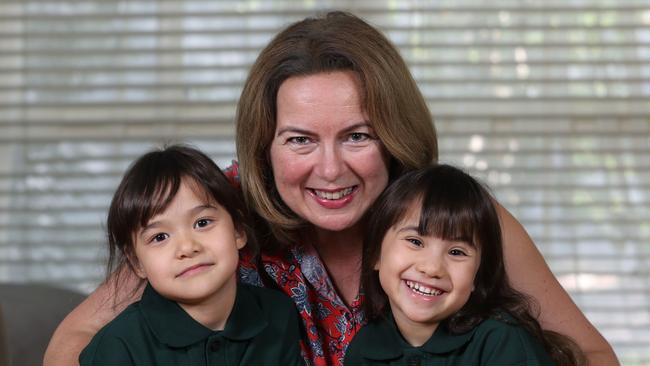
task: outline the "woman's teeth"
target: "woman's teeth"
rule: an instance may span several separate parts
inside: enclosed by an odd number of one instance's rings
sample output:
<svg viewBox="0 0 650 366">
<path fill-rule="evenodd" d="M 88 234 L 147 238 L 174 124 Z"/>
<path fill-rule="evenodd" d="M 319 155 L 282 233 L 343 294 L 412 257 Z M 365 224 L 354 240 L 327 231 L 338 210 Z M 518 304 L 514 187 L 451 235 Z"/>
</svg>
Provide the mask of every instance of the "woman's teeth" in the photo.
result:
<svg viewBox="0 0 650 366">
<path fill-rule="evenodd" d="M 352 193 L 353 189 L 353 187 L 349 187 L 335 192 L 328 192 L 316 190 L 313 190 L 316 195 L 320 198 L 330 200 L 337 200 L 346 196 L 347 196 Z"/>
<path fill-rule="evenodd" d="M 405 281 L 407 286 L 413 290 L 413 291 L 423 295 L 430 296 L 438 296 L 443 293 L 441 292 L 443 291 L 439 290 L 425 286 L 416 282 L 410 281 L 406 280 L 408 281 Z"/>
</svg>

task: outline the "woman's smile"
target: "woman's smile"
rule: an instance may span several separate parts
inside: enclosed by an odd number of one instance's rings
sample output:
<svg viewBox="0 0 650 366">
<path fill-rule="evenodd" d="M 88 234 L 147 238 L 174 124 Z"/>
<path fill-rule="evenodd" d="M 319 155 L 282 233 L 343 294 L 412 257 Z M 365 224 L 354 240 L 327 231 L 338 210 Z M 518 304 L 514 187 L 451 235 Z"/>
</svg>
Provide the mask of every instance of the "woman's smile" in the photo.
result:
<svg viewBox="0 0 650 366">
<path fill-rule="evenodd" d="M 350 187 L 339 190 L 330 191 L 318 190 L 308 190 L 313 196 L 315 201 L 323 207 L 327 209 L 340 209 L 344 207 L 348 204 L 354 199 L 355 187 Z"/>
<path fill-rule="evenodd" d="M 310 189 L 318 198 L 328 200 L 338 200 L 346 197 L 350 195 L 354 190 L 357 187 L 356 186 L 345 188 L 344 189 L 327 191 L 326 190 Z"/>
</svg>

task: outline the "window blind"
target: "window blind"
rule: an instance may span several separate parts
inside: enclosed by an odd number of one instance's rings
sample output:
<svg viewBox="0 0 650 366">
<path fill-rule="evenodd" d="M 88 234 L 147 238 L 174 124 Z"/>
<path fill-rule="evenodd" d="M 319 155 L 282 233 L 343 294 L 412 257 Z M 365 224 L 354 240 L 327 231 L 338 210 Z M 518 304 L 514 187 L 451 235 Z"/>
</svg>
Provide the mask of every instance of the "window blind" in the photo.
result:
<svg viewBox="0 0 650 366">
<path fill-rule="evenodd" d="M 104 278 L 104 223 L 108 203 L 126 166 L 141 153 L 165 142 L 190 142 L 207 152 L 224 168 L 234 157 L 234 116 L 236 102 L 248 70 L 261 48 L 284 26 L 303 17 L 335 8 L 352 11 L 380 29 L 399 47 L 429 103 L 439 135 L 441 161 L 461 165 L 488 183 L 500 201 L 524 224 L 559 279 L 584 312 L 612 344 L 624 365 L 650 364 L 650 158 L 650 3 L 641 0 L 459 1 L 154 1 L 4 0 L 0 6 L 0 281 L 52 283 L 89 292 Z"/>
</svg>

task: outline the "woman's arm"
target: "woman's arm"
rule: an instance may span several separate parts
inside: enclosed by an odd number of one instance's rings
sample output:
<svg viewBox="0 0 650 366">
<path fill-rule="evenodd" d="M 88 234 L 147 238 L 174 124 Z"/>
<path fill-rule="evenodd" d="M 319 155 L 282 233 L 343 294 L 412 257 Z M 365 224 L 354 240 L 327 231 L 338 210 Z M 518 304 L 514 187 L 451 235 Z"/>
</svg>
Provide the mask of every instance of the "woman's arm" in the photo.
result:
<svg viewBox="0 0 650 366">
<path fill-rule="evenodd" d="M 130 304 L 140 298 L 142 291 L 141 281 L 130 269 L 123 269 L 120 275 L 120 286 L 116 292 L 114 282 L 116 274 L 111 275 L 108 281 L 102 284 L 69 314 L 65 317 L 52 336 L 44 356 L 43 366 L 79 365 L 79 354 L 101 328 L 113 319 Z"/>
<path fill-rule="evenodd" d="M 523 227 L 506 209 L 497 204 L 500 219 L 504 238 L 504 253 L 507 273 L 510 281 L 514 288 L 533 297 L 540 306 L 541 312 L 539 320 L 544 329 L 552 330 L 571 337 L 585 353 L 590 365 L 597 365 L 610 366 L 619 364 L 612 348 L 605 339 L 583 314 L 557 280 L 549 268 L 544 259 Z"/>
</svg>

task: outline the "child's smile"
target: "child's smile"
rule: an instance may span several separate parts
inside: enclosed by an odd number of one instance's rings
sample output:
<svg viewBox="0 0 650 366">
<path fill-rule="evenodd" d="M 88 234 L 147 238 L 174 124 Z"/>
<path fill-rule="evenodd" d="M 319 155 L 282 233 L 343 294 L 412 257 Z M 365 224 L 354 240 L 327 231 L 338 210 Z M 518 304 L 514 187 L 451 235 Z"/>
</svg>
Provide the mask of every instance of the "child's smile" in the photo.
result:
<svg viewBox="0 0 650 366">
<path fill-rule="evenodd" d="M 195 265 L 189 266 L 190 267 L 184 269 L 179 273 L 175 276 L 176 278 L 180 277 L 184 277 L 185 278 L 190 277 L 196 274 L 202 273 L 206 271 L 212 267 L 215 263 L 211 262 L 207 262 L 209 263 L 200 263 Z"/>
<path fill-rule="evenodd" d="M 410 206 L 403 220 L 389 229 L 383 239 L 379 261 L 375 267 L 379 272 L 379 278 L 381 285 L 388 297 L 396 324 L 406 340 L 413 346 L 420 346 L 432 335 L 439 323 L 462 308 L 469 298 L 474 287 L 474 278 L 480 263 L 480 252 L 471 244 L 461 241 L 450 241 L 419 233 L 418 228 L 420 217 L 420 205 L 416 202 Z"/>
</svg>

